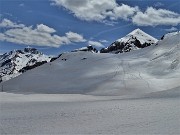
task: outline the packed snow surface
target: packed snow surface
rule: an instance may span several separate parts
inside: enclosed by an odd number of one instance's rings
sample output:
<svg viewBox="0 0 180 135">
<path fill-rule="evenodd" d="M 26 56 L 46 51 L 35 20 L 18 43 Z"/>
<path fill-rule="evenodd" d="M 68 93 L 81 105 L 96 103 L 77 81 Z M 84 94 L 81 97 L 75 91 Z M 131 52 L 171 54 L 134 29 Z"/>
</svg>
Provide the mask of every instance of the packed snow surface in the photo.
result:
<svg viewBox="0 0 180 135">
<path fill-rule="evenodd" d="M 4 91 L 0 93 L 0 133 L 3 134 L 87 134 L 124 134 L 128 135 L 135 134 L 168 134 L 173 135 L 180 134 L 180 57 L 180 34 L 178 33 L 160 41 L 156 44 L 143 49 L 122 54 L 103 54 L 87 52 L 76 52 L 66 53 L 56 60 L 36 68 L 28 71 L 21 75 L 8 81 L 1 83 L 0 89 Z"/>
</svg>

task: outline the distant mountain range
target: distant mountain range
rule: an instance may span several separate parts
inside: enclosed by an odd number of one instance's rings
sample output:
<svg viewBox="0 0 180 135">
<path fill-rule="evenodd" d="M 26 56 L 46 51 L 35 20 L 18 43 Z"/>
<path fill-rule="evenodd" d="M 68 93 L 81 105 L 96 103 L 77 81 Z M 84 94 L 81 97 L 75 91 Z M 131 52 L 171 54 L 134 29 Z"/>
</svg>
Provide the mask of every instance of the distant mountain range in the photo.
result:
<svg viewBox="0 0 180 135">
<path fill-rule="evenodd" d="M 26 93 L 51 94 L 74 94 L 97 95 L 102 96 L 143 97 L 144 95 L 148 95 L 162 97 L 166 96 L 169 97 L 176 97 L 179 95 L 180 85 L 180 32 L 165 35 L 163 39 L 147 47 L 126 53 L 113 54 L 114 53 L 92 53 L 92 48 L 90 47 L 85 48 L 77 50 L 74 52 L 70 52 L 64 53 L 60 55 L 55 59 L 51 62 L 49 62 L 38 67 L 28 71 L 14 78 L 4 82 L 0 83 L 0 87 L 1 91 Z M 42 56 L 41 62 L 45 60 L 44 55 L 30 51 L 27 52 L 34 57 Z M 19 60 L 21 64 L 22 60 L 15 56 L 16 61 Z M 25 51 L 19 55 L 26 55 Z M 28 61 L 31 61 L 32 57 L 28 57 Z M 50 57 L 46 57 L 48 62 Z M 15 70 L 9 70 L 12 71 L 17 71 Z M 143 44 L 144 42 L 140 42 Z"/>
<path fill-rule="evenodd" d="M 17 50 L 11 51 L 2 55 L 0 55 L 0 82 L 5 81 L 6 81 L 19 75 L 27 71 L 28 70 L 32 69 L 48 62 L 51 62 L 59 58 L 62 54 L 56 57 L 50 57 L 38 51 L 37 49 L 28 47 L 23 50 Z M 158 40 L 139 29 L 136 29 L 124 37 L 119 39 L 114 42 L 109 46 L 105 48 L 102 48 L 99 52 L 97 49 L 90 45 L 86 47 L 81 48 L 71 51 L 74 52 L 83 52 L 102 53 L 113 53 L 117 54 L 118 53 L 123 53 L 138 50 L 152 45 L 157 43 L 159 41 Z M 170 33 L 163 36 L 162 39 L 167 38 L 178 33 L 179 32 L 174 32 L 176 33 Z"/>
</svg>

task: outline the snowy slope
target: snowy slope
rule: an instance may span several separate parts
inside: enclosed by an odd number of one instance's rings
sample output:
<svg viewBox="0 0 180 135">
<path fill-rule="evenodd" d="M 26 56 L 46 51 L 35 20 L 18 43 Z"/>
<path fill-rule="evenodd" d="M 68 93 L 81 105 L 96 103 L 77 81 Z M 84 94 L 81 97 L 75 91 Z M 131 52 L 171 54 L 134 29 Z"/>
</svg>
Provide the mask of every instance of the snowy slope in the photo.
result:
<svg viewBox="0 0 180 135">
<path fill-rule="evenodd" d="M 174 35 L 178 35 L 176 34 L 180 33 L 180 31 L 176 31 L 178 32 L 171 32 L 166 34 L 161 38 L 162 40 L 166 38 L 170 37 Z"/>
<path fill-rule="evenodd" d="M 26 70 L 31 67 L 39 64 L 44 62 L 49 62 L 51 58 L 45 55 L 40 52 L 39 52 L 34 48 L 29 48 L 29 47 L 22 50 L 17 50 L 11 51 L 8 53 L 3 54 L 0 58 L 0 76 L 2 77 L 2 81 L 6 81 L 19 75 Z"/>
<path fill-rule="evenodd" d="M 138 50 L 138 49 L 146 47 L 151 45 L 157 42 L 158 40 L 151 36 L 139 29 L 136 29 L 124 37 L 117 40 L 108 47 L 101 50 L 102 53 L 106 53 L 108 52 L 115 53 L 119 53 L 128 52 L 132 50 Z"/>
<path fill-rule="evenodd" d="M 4 91 L 12 91 L 36 93 L 45 93 L 76 94 L 88 94 L 93 95 L 116 96 L 122 96 L 137 95 L 138 97 L 142 95 L 157 92 L 174 89 L 179 89 L 180 85 L 180 40 L 180 35 L 179 33 L 160 41 L 158 41 L 157 45 L 153 45 L 149 47 L 135 51 L 127 53 L 119 54 L 118 55 L 105 53 L 103 54 L 99 53 L 81 52 L 72 52 L 63 54 L 56 60 L 50 63 L 45 64 L 6 82 L 2 83 Z"/>
</svg>

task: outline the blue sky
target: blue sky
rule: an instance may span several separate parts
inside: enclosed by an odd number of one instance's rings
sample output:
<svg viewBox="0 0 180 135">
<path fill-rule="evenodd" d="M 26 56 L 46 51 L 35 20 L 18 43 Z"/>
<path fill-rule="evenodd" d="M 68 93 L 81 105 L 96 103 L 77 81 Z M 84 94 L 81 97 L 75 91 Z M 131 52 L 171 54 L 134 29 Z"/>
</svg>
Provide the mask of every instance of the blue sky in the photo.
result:
<svg viewBox="0 0 180 135">
<path fill-rule="evenodd" d="M 100 1 L 94 0 L 26 0 L 0 0 L 0 54 L 4 53 L 14 49 L 22 49 L 25 47 L 30 46 L 35 47 L 46 54 L 53 55 L 61 54 L 61 52 L 73 50 L 90 44 L 100 49 L 104 46 L 108 46 L 115 40 L 124 36 L 133 30 L 139 28 L 142 30 L 158 39 L 164 34 L 171 31 L 175 31 L 179 30 L 180 18 L 180 13 L 179 9 L 180 5 L 180 0 L 107 0 L 102 0 Z"/>
</svg>

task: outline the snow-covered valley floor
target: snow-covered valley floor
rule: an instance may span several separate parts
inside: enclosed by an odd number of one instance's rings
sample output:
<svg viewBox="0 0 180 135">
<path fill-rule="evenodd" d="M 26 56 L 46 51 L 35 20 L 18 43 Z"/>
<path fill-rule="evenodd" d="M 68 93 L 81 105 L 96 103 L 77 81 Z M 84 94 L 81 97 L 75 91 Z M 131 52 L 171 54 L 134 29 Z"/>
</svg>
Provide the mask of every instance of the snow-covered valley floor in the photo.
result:
<svg viewBox="0 0 180 135">
<path fill-rule="evenodd" d="M 1 99 L 9 98 L 11 100 L 5 100 L 1 101 L 0 105 L 1 109 L 0 113 L 1 129 L 1 134 L 60 134 L 129 134 L 170 134 L 168 135 L 176 134 L 180 134 L 180 97 L 158 98 L 151 98 L 125 99 L 121 99 L 109 97 L 106 98 L 102 97 L 91 96 L 85 95 L 56 95 L 55 98 L 52 98 L 53 95 L 44 94 L 40 95 L 30 95 L 1 93 Z"/>
<path fill-rule="evenodd" d="M 17 77 L 9 80 L 0 84 L 0 90 L 5 92 L 0 92 L 0 134 L 38 134 L 97 134 L 124 134 L 128 135 L 141 134 L 163 134 L 175 135 L 180 134 L 180 52 L 180 34 L 178 33 L 171 37 L 167 37 L 156 44 L 143 49 L 123 54 L 105 54 L 85 52 L 64 53 L 61 57 L 54 61 L 28 71 Z"/>
</svg>

